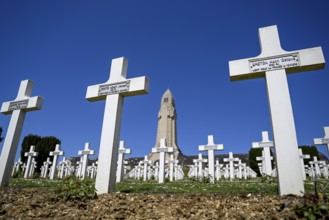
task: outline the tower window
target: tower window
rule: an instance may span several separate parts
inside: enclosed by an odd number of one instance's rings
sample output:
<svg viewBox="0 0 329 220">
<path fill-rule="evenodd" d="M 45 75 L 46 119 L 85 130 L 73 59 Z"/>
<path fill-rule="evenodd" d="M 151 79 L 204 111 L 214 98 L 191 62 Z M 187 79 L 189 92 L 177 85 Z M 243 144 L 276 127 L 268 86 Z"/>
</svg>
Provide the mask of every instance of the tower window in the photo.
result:
<svg viewBox="0 0 329 220">
<path fill-rule="evenodd" d="M 164 98 L 164 102 L 168 102 L 168 98 Z"/>
</svg>

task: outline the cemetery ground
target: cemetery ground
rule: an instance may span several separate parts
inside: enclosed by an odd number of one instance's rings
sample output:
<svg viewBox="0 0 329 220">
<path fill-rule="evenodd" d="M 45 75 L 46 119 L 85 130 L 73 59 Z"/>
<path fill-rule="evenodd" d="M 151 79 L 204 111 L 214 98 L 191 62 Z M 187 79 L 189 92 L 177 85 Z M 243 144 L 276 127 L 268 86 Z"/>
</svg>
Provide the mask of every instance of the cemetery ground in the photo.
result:
<svg viewBox="0 0 329 220">
<path fill-rule="evenodd" d="M 9 188 L 0 188 L 0 219 L 95 219 L 251 219 L 275 219 L 290 218 L 294 219 L 302 217 L 307 219 L 324 218 L 329 218 L 329 205 L 328 201 L 329 191 L 329 180 L 305 181 L 305 187 L 306 191 L 304 197 L 298 197 L 290 195 L 279 197 L 277 191 L 277 182 L 272 178 L 260 178 L 245 181 L 237 180 L 232 182 L 225 180 L 220 181 L 215 184 L 209 184 L 207 180 L 200 182 L 189 178 L 178 182 L 166 182 L 162 184 L 158 184 L 153 180 L 145 182 L 130 179 L 116 185 L 116 193 L 96 195 L 93 181 L 89 180 L 80 181 L 72 177 L 63 180 L 56 180 L 12 178 Z"/>
</svg>

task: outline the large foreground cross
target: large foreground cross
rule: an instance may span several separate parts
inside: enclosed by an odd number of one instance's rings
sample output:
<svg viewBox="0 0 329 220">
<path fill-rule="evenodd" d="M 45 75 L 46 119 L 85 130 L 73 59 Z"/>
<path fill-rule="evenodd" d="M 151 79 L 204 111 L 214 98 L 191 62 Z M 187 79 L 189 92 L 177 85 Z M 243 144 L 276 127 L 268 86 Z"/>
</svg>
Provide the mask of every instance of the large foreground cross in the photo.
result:
<svg viewBox="0 0 329 220">
<path fill-rule="evenodd" d="M 15 100 L 3 103 L 1 109 L 1 113 L 6 114 L 12 114 L 10 122 L 4 142 L 0 158 L 0 187 L 8 186 L 11 174 L 18 145 L 26 113 L 27 112 L 41 109 L 43 103 L 43 99 L 39 96 L 31 97 L 33 85 L 33 81 L 29 80 L 23 80 L 20 84 L 18 94 Z"/>
<path fill-rule="evenodd" d="M 261 54 L 256 57 L 233 61 L 229 61 L 230 75 L 231 81 L 234 81 L 264 77 L 266 80 L 269 104 L 272 123 L 274 141 L 275 145 L 276 161 L 279 185 L 279 195 L 289 194 L 302 195 L 304 191 L 303 179 L 299 159 L 298 147 L 292 108 L 287 80 L 286 73 L 293 73 L 314 70 L 323 69 L 325 62 L 321 47 L 293 51 L 289 52 L 285 51 L 281 48 L 277 26 L 270 26 L 259 29 L 259 37 L 261 49 Z"/>
<path fill-rule="evenodd" d="M 111 64 L 110 77 L 108 81 L 102 84 L 88 86 L 87 90 L 86 99 L 91 102 L 95 101 L 106 100 L 100 144 L 98 167 L 95 186 L 98 194 L 114 192 L 115 186 L 119 144 L 120 138 L 120 132 L 123 104 L 124 97 L 143 94 L 147 94 L 149 89 L 149 79 L 146 77 L 139 77 L 126 80 L 128 60 L 122 56 L 121 58 L 113 59 Z"/>
</svg>

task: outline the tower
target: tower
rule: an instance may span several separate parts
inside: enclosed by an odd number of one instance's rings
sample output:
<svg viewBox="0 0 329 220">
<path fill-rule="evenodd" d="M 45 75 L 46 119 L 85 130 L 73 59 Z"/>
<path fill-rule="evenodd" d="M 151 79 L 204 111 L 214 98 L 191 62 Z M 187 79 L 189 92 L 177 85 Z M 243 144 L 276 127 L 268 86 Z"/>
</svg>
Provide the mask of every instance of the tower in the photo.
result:
<svg viewBox="0 0 329 220">
<path fill-rule="evenodd" d="M 177 117 L 173 95 L 169 89 L 167 89 L 163 95 L 161 101 L 160 108 L 158 116 L 158 125 L 157 132 L 156 143 L 154 147 L 155 148 L 160 146 L 160 139 L 165 137 L 166 141 L 166 146 L 169 147 L 173 147 L 174 151 L 173 153 L 174 155 L 174 159 L 179 159 L 182 155 L 181 151 L 177 145 L 177 138 L 176 121 Z M 159 153 L 150 153 L 149 155 L 149 159 L 153 162 L 159 160 Z M 169 155 L 170 154 L 166 153 L 165 159 L 169 161 Z"/>
</svg>

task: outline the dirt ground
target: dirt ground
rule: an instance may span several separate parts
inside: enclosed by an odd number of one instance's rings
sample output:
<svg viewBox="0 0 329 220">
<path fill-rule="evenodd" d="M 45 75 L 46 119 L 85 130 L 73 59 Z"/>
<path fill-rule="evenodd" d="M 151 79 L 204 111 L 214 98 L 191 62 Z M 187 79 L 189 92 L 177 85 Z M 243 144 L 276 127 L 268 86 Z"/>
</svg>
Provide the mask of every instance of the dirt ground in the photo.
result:
<svg viewBox="0 0 329 220">
<path fill-rule="evenodd" d="M 298 218 L 293 208 L 303 199 L 292 196 L 281 197 L 277 196 L 246 195 L 244 196 L 225 196 L 217 194 L 146 194 L 116 193 L 99 195 L 97 199 L 81 201 L 80 200 L 58 201 L 50 198 L 50 192 L 42 189 L 22 189 L 2 188 L 0 191 L 0 219 L 47 219 L 148 219 L 279 219 Z"/>
</svg>

